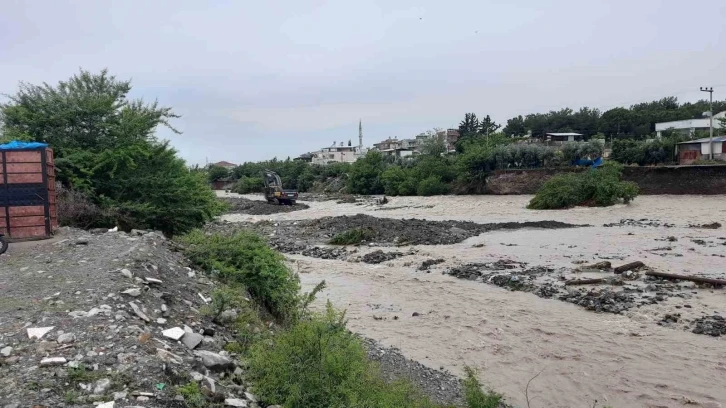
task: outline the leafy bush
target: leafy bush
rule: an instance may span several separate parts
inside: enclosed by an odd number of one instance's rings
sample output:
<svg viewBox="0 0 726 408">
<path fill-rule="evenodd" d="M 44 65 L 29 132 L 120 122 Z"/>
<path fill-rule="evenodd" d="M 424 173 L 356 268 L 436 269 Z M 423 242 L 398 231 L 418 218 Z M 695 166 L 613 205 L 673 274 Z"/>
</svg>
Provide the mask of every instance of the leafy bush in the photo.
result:
<svg viewBox="0 0 726 408">
<path fill-rule="evenodd" d="M 208 181 L 212 182 L 221 180 L 225 179 L 229 177 L 230 173 L 228 169 L 220 166 L 213 165 L 209 167 L 207 173 Z"/>
<path fill-rule="evenodd" d="M 300 287 L 298 278 L 286 265 L 283 256 L 270 248 L 265 241 L 253 233 L 241 231 L 229 236 L 218 234 L 205 235 L 202 231 L 195 230 L 180 238 L 180 242 L 185 246 L 185 254 L 193 262 L 206 271 L 217 273 L 221 280 L 228 283 L 244 285 L 250 295 L 274 316 L 284 321 L 294 320 L 297 316 L 302 299 L 299 293 Z"/>
<path fill-rule="evenodd" d="M 329 242 L 329 244 L 336 245 L 355 245 L 359 244 L 364 241 L 367 241 L 375 237 L 375 231 L 367 228 L 354 228 L 335 235 Z"/>
<path fill-rule="evenodd" d="M 362 158 L 356 161 L 351 167 L 348 180 L 350 192 L 356 194 L 380 194 L 384 192 L 384 188 L 380 178 L 381 174 L 385 170 L 385 165 L 383 157 L 379 152 L 372 151 Z"/>
<path fill-rule="evenodd" d="M 420 196 L 426 196 L 441 195 L 448 194 L 450 190 L 449 185 L 441 181 L 440 177 L 434 176 L 425 179 L 420 182 L 417 189 L 417 194 Z"/>
<path fill-rule="evenodd" d="M 132 86 L 129 81 L 119 81 L 105 71 L 95 75 L 83 70 L 78 74 L 56 86 L 45 84 L 39 86 L 22 83 L 17 94 L 8 97 L 9 103 L 0 104 L 0 114 L 5 134 L 23 139 L 48 143 L 56 154 L 57 178 L 62 184 L 86 197 L 88 202 L 82 204 L 78 195 L 72 197 L 81 206 L 78 223 L 86 223 L 89 218 L 96 218 L 90 203 L 100 208 L 101 215 L 110 217 L 109 223 L 116 224 L 123 229 L 158 229 L 169 235 L 181 233 L 200 226 L 220 212 L 220 208 L 213 191 L 208 187 L 203 174 L 190 171 L 167 142 L 159 142 L 154 135 L 158 126 L 165 126 L 176 132 L 168 122 L 177 116 L 169 109 L 127 98 Z"/>
<path fill-rule="evenodd" d="M 482 385 L 477 379 L 475 371 L 466 365 L 465 370 L 466 377 L 463 381 L 464 395 L 468 408 L 496 408 L 500 406 L 502 395 L 492 392 L 486 393 L 482 391 Z"/>
<path fill-rule="evenodd" d="M 558 175 L 553 177 L 545 183 L 528 205 L 529 209 L 551 209 L 570 208 L 578 205 L 609 206 L 621 202 L 628 203 L 638 195 L 638 187 L 633 182 L 625 182 L 620 180 L 622 166 L 609 163 L 600 168 L 588 170 L 581 173 L 571 173 Z"/>
<path fill-rule="evenodd" d="M 570 142 L 563 145 L 561 149 L 563 159 L 566 164 L 569 164 L 576 160 L 589 158 L 590 159 L 595 159 L 602 156 L 604 151 L 604 143 L 602 140 L 595 139 L 585 142 Z"/>
<path fill-rule="evenodd" d="M 674 135 L 674 137 L 657 140 L 643 141 L 638 141 L 630 139 L 616 140 L 613 143 L 611 159 L 624 164 L 637 164 L 643 166 L 672 162 L 675 154 L 675 147 L 677 143 L 685 139 Z"/>
<path fill-rule="evenodd" d="M 209 404 L 204 396 L 198 383 L 192 381 L 183 386 L 177 387 L 176 389 L 179 394 L 184 398 L 184 402 L 188 408 L 204 408 Z"/>
<path fill-rule="evenodd" d="M 405 182 L 407 178 L 407 174 L 405 170 L 398 166 L 392 166 L 382 173 L 380 178 L 383 185 L 385 194 L 395 196 L 401 194 L 401 185 Z"/>
<path fill-rule="evenodd" d="M 242 177 L 236 182 L 232 188 L 232 192 L 240 194 L 245 194 L 262 192 L 264 188 L 264 183 L 262 177 Z"/>
<path fill-rule="evenodd" d="M 334 311 L 328 303 L 327 313 L 298 323 L 276 337 L 270 342 L 261 342 L 252 347 L 249 362 L 249 374 L 254 383 L 254 393 L 267 404 L 278 404 L 288 408 L 326 407 L 337 408 L 356 407 L 379 408 L 407 407 L 416 408 L 433 408 L 437 406 L 423 396 L 409 383 L 400 381 L 389 384 L 383 381 L 379 371 L 367 360 L 365 350 L 357 337 L 346 329 L 344 314 Z"/>
</svg>

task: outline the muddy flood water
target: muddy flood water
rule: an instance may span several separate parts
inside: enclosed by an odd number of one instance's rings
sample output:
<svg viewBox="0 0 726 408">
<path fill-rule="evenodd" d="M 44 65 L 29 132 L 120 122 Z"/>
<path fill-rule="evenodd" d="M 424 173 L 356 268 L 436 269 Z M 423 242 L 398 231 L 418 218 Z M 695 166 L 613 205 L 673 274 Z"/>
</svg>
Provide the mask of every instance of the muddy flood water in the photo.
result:
<svg viewBox="0 0 726 408">
<path fill-rule="evenodd" d="M 576 304 L 467 279 L 461 279 L 441 273 L 456 266 L 502 261 L 523 263 L 553 272 L 542 276 L 554 283 L 566 279 L 614 275 L 610 272 L 581 271 L 579 266 L 607 260 L 615 266 L 638 260 L 658 272 L 726 278 L 726 228 L 699 228 L 717 221 L 726 225 L 726 196 L 640 196 L 631 204 L 602 208 L 580 208 L 558 211 L 535 211 L 525 209 L 529 196 L 392 197 L 387 204 L 362 203 L 306 202 L 308 209 L 271 215 L 228 214 L 222 218 L 231 222 L 278 222 L 311 220 L 323 217 L 362 214 L 376 217 L 383 229 L 388 219 L 452 220 L 491 223 L 551 220 L 590 226 L 561 229 L 523 229 L 490 231 L 452 245 L 368 246 L 355 249 L 357 256 L 377 250 L 404 252 L 402 257 L 374 265 L 353 259 L 320 259 L 297 254 L 287 255 L 307 290 L 324 279 L 328 286 L 318 297 L 319 306 L 328 301 L 347 311 L 350 329 L 385 345 L 399 348 L 403 354 L 428 366 L 462 374 L 465 364 L 477 368 L 483 384 L 504 395 L 513 406 L 526 407 L 525 389 L 529 380 L 530 407 L 726 407 L 726 338 L 692 333 L 693 321 L 708 315 L 726 316 L 726 288 L 696 287 L 689 283 L 664 294 L 652 294 L 659 300 L 615 313 L 597 313 Z M 426 259 L 442 260 L 428 271 L 417 270 Z M 649 301 L 647 282 L 631 284 Z"/>
</svg>

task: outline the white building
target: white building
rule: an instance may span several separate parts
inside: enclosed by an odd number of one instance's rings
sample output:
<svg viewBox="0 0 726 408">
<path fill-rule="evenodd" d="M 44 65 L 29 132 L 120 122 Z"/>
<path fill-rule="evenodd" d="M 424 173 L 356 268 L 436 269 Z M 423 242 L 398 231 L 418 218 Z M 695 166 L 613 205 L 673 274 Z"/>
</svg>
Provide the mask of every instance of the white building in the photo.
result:
<svg viewBox="0 0 726 408">
<path fill-rule="evenodd" d="M 707 116 L 706 118 L 692 119 L 683 120 L 658 123 L 655 124 L 655 130 L 657 133 L 657 137 L 660 138 L 662 132 L 671 129 L 692 135 L 694 134 L 696 130 L 708 130 L 710 126 L 710 120 Z M 713 116 L 713 129 L 721 129 L 721 123 L 720 119 L 726 118 L 726 110 Z M 704 114 L 708 115 L 708 112 Z"/>
<path fill-rule="evenodd" d="M 334 141 L 332 146 L 320 149 L 319 151 L 312 153 L 312 164 L 326 165 L 332 163 L 352 163 L 364 156 L 368 152 L 363 146 L 362 121 L 359 121 L 359 145 L 354 147 L 349 139 L 347 147 L 342 141 L 338 146 Z"/>
</svg>

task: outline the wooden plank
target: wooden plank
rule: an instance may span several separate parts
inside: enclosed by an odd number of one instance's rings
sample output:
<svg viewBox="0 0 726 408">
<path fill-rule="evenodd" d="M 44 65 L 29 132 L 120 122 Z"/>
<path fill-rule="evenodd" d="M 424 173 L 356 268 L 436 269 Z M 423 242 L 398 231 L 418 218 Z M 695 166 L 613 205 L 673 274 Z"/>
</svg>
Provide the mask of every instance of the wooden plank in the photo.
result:
<svg viewBox="0 0 726 408">
<path fill-rule="evenodd" d="M 11 225 L 9 236 L 14 239 L 18 239 L 40 237 L 46 237 L 47 235 L 45 226 L 25 227 L 12 227 Z"/>
<path fill-rule="evenodd" d="M 7 163 L 41 163 L 41 151 L 6 151 L 6 159 Z"/>
<path fill-rule="evenodd" d="M 42 163 L 8 163 L 6 167 L 7 167 L 7 174 L 20 173 L 35 173 L 42 174 Z"/>
<path fill-rule="evenodd" d="M 9 211 L 11 217 L 16 216 L 45 216 L 44 210 L 44 206 L 11 206 Z"/>
<path fill-rule="evenodd" d="M 43 183 L 43 177 L 42 173 L 37 173 L 35 174 L 7 174 L 7 180 L 8 184 Z"/>
<path fill-rule="evenodd" d="M 11 228 L 22 227 L 45 226 L 45 216 L 23 216 L 21 217 L 11 217 L 10 222 Z"/>
</svg>

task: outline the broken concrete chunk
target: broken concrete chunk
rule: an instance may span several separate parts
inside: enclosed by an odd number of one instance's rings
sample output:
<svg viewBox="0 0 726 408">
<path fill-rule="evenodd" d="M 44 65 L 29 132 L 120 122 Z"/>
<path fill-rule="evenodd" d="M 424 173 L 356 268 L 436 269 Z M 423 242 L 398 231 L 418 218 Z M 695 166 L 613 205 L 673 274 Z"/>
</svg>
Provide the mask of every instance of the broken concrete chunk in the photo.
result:
<svg viewBox="0 0 726 408">
<path fill-rule="evenodd" d="M 125 294 L 133 297 L 137 297 L 141 295 L 141 290 L 138 288 L 130 288 L 120 293 Z"/>
<path fill-rule="evenodd" d="M 189 349 L 193 349 L 197 347 L 202 341 L 204 337 L 200 334 L 196 333 L 187 333 L 181 338 L 182 343 L 186 345 Z"/>
<path fill-rule="evenodd" d="M 97 381 L 95 384 L 93 392 L 94 394 L 101 395 L 105 393 L 109 388 L 111 385 L 111 380 L 109 379 L 104 378 Z"/>
<path fill-rule="evenodd" d="M 129 302 L 129 304 L 136 315 L 143 320 L 149 323 L 150 319 L 141 311 L 140 307 L 133 302 Z"/>
<path fill-rule="evenodd" d="M 9 346 L 0 349 L 0 355 L 4 357 L 9 357 L 12 352 L 13 348 Z"/>
<path fill-rule="evenodd" d="M 65 333 L 58 336 L 56 341 L 60 344 L 65 344 L 74 342 L 76 338 L 75 334 L 71 333 Z"/>
<path fill-rule="evenodd" d="M 163 318 L 157 318 L 156 322 L 158 322 L 156 323 L 162 325 L 167 323 L 167 319 Z"/>
<path fill-rule="evenodd" d="M 145 279 L 147 283 L 152 284 L 162 284 L 162 281 L 158 279 L 147 277 Z"/>
<path fill-rule="evenodd" d="M 114 408 L 115 402 L 113 401 L 108 401 L 110 402 L 105 402 L 100 404 L 95 407 L 97 408 Z"/>
<path fill-rule="evenodd" d="M 70 317 L 77 318 L 86 317 L 88 316 L 88 312 L 82 311 L 73 311 L 68 313 Z"/>
<path fill-rule="evenodd" d="M 178 327 L 174 327 L 174 328 L 167 329 L 162 331 L 162 334 L 166 337 L 171 339 L 177 341 L 182 338 L 185 334 L 184 330 Z"/>
<path fill-rule="evenodd" d="M 247 401 L 241 399 L 235 398 L 226 398 L 224 404 L 225 402 L 225 406 L 238 407 L 246 408 L 248 405 Z"/>
<path fill-rule="evenodd" d="M 123 276 L 129 279 L 133 279 L 133 275 L 131 271 L 128 269 L 121 269 L 120 272 Z"/>
<path fill-rule="evenodd" d="M 184 361 L 181 357 L 174 354 L 163 349 L 157 348 L 157 357 L 158 357 L 163 361 L 170 362 L 176 364 L 180 364 Z"/>
<path fill-rule="evenodd" d="M 41 360 L 40 365 L 43 366 L 47 366 L 62 365 L 66 363 L 67 361 L 65 358 L 61 357 L 49 357 Z"/>
<path fill-rule="evenodd" d="M 36 338 L 36 339 L 40 339 L 46 334 L 52 330 L 53 330 L 54 326 L 50 326 L 52 327 L 31 328 L 27 328 L 27 333 L 29 338 L 31 339 Z"/>
<path fill-rule="evenodd" d="M 193 353 L 202 359 L 202 362 L 205 367 L 213 371 L 221 371 L 232 370 L 234 367 L 232 360 L 227 357 L 221 355 L 210 351 L 200 350 Z"/>
<path fill-rule="evenodd" d="M 244 392 L 246 399 L 252 402 L 257 402 L 257 400 L 256 396 L 248 392 Z"/>
<path fill-rule="evenodd" d="M 204 377 L 204 375 L 196 371 L 192 371 L 189 373 L 193 380 L 196 381 L 201 381 Z"/>
</svg>

